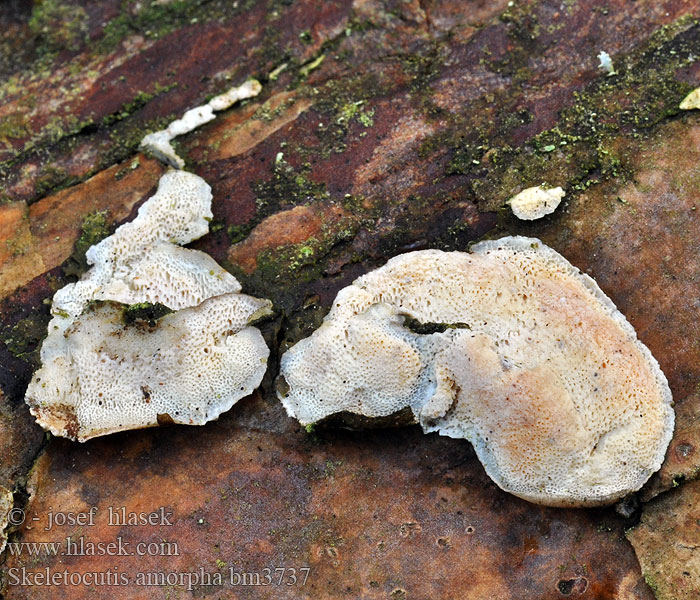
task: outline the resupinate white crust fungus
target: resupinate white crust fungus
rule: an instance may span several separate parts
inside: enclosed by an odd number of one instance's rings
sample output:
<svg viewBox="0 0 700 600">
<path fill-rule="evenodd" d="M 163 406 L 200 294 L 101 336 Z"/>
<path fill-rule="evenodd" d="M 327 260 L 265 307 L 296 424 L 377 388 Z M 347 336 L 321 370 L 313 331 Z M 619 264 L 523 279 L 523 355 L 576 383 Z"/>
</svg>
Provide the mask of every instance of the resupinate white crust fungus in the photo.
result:
<svg viewBox="0 0 700 600">
<path fill-rule="evenodd" d="M 170 123 L 166 129 L 150 133 L 143 138 L 141 146 L 151 152 L 160 160 L 178 169 L 183 169 L 185 165 L 184 161 L 175 151 L 171 143 L 175 137 L 190 132 L 215 118 L 214 112 L 225 110 L 238 101 L 256 96 L 260 93 L 262 86 L 257 80 L 250 80 L 239 86 L 235 87 L 220 95 L 213 98 L 206 104 L 189 110 L 180 118 Z"/>
<path fill-rule="evenodd" d="M 211 217 L 211 189 L 203 179 L 186 171 L 170 171 L 161 178 L 157 193 L 140 207 L 137 217 L 88 250 L 87 259 L 93 266 L 80 280 L 55 292 L 48 335 L 41 348 L 42 367 L 35 373 L 26 393 L 26 400 L 38 423 L 55 434 L 80 441 L 117 431 L 152 426 L 165 422 L 202 424 L 218 416 L 258 386 L 264 374 L 269 351 L 260 332 L 249 324 L 270 312 L 270 302 L 240 294 L 241 284 L 204 252 L 180 247 L 206 234 Z M 125 320 L 125 307 L 144 303 L 162 305 L 173 311 L 154 322 Z"/>
<path fill-rule="evenodd" d="M 4 551 L 6 545 L 7 539 L 5 531 L 9 523 L 10 512 L 13 508 L 14 500 L 12 492 L 1 486 L 0 487 L 0 554 Z"/>
<path fill-rule="evenodd" d="M 532 502 L 555 506 L 587 506 L 611 503 L 640 488 L 660 466 L 672 434 L 674 419 L 671 394 L 665 376 L 630 324 L 592 280 L 539 240 L 517 236 L 475 244 L 471 253 L 425 250 L 394 257 L 384 266 L 361 277 L 339 293 L 322 326 L 283 354 L 277 392 L 288 413 L 306 425 L 340 412 L 380 418 L 408 408 L 425 431 L 470 440 L 490 477 L 503 489 Z"/>
<path fill-rule="evenodd" d="M 535 186 L 522 191 L 508 201 L 515 216 L 522 220 L 536 220 L 554 212 L 561 202 L 565 194 L 564 190 L 560 187 L 546 189 L 541 186 Z"/>
</svg>

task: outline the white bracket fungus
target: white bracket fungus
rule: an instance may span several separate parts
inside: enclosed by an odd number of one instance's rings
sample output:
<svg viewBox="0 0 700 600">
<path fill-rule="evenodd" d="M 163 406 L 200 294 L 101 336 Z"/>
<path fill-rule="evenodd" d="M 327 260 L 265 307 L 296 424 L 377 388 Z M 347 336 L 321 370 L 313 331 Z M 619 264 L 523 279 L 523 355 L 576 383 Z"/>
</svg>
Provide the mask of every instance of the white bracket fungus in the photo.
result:
<svg viewBox="0 0 700 600">
<path fill-rule="evenodd" d="M 680 104 L 679 109 L 685 110 L 700 109 L 700 88 L 696 88 L 687 95 Z"/>
<path fill-rule="evenodd" d="M 82 441 L 116 431 L 157 425 L 164 421 L 200 425 L 224 412 L 258 386 L 265 372 L 268 349 L 259 331 L 248 324 L 270 312 L 270 302 L 239 294 L 241 284 L 204 252 L 179 247 L 207 233 L 211 214 L 211 188 L 202 178 L 184 171 L 170 171 L 161 178 L 156 194 L 140 207 L 137 217 L 88 250 L 86 257 L 92 268 L 77 282 L 58 290 L 54 297 L 48 335 L 41 348 L 42 367 L 34 374 L 25 398 L 38 423 L 55 434 Z M 154 323 L 124 323 L 123 311 L 114 304 L 157 303 L 175 311 Z"/>
<path fill-rule="evenodd" d="M 128 429 L 143 428 L 171 422 L 201 426 L 229 409 L 239 399 L 250 394 L 259 384 L 264 374 L 269 351 L 260 331 L 247 323 L 269 311 L 269 302 L 240 294 L 233 293 L 215 296 L 198 305 L 167 314 L 152 326 L 141 321 L 125 325 L 122 305 L 97 302 L 74 321 L 59 342 L 51 345 L 52 354 L 42 351 L 45 364 L 36 374 L 26 396 L 39 423 L 53 433 L 81 441 L 94 437 Z"/>
<path fill-rule="evenodd" d="M 672 434 L 674 419 L 671 394 L 665 377 L 648 349 L 637 339 L 634 329 L 590 277 L 580 272 L 555 251 L 533 238 L 508 237 L 476 244 L 470 253 L 425 250 L 394 257 L 383 267 L 361 277 L 339 293 L 321 328 L 283 354 L 277 392 L 288 413 L 306 425 L 343 412 L 381 418 L 409 408 L 424 430 L 471 441 L 489 476 L 503 489 L 530 501 L 555 506 L 589 506 L 612 502 L 640 488 L 654 471 L 659 469 Z M 424 325 L 406 327 L 411 319 Z"/>
<path fill-rule="evenodd" d="M 560 187 L 546 189 L 541 186 L 535 186 L 522 191 L 507 201 L 515 216 L 522 220 L 536 220 L 554 212 L 561 202 L 565 194 L 564 190 Z"/>
<path fill-rule="evenodd" d="M 149 151 L 160 160 L 178 169 L 184 169 L 184 160 L 178 156 L 171 144 L 174 137 L 190 132 L 215 118 L 214 112 L 225 110 L 238 101 L 257 96 L 263 87 L 257 80 L 250 80 L 239 86 L 235 87 L 222 94 L 211 99 L 207 104 L 188 110 L 181 118 L 171 122 L 166 129 L 147 134 L 141 142 L 141 147 Z"/>
<path fill-rule="evenodd" d="M 118 228 L 115 233 L 90 248 L 86 254 L 87 262 L 93 266 L 78 282 L 65 286 L 54 295 L 52 314 L 70 321 L 79 315 L 91 300 L 111 300 L 129 304 L 146 302 L 163 304 L 175 310 L 188 306 L 193 306 L 214 295 L 241 291 L 237 280 L 203 252 L 179 247 L 207 234 L 212 216 L 211 208 L 211 187 L 201 178 L 188 172 L 171 170 L 161 177 L 156 194 L 140 207 L 136 218 Z"/>
</svg>

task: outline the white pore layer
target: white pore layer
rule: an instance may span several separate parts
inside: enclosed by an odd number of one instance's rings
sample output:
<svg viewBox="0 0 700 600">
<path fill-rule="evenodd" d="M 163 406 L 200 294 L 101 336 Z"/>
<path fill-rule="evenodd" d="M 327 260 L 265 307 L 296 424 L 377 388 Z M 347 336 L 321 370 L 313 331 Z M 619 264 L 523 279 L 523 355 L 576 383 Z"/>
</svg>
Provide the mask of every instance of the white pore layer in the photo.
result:
<svg viewBox="0 0 700 600">
<path fill-rule="evenodd" d="M 211 99 L 207 104 L 188 110 L 181 118 L 171 122 L 166 129 L 147 134 L 141 142 L 141 147 L 151 151 L 156 158 L 176 168 L 181 169 L 185 166 L 184 160 L 178 156 L 171 144 L 172 140 L 177 136 L 190 132 L 215 118 L 214 112 L 225 110 L 238 101 L 259 95 L 262 88 L 261 84 L 255 80 L 250 80 L 239 86 L 235 87 L 222 94 Z"/>
<path fill-rule="evenodd" d="M 386 416 L 409 407 L 424 430 L 470 440 L 490 477 L 503 489 L 531 501 L 550 505 L 583 506 L 612 502 L 641 487 L 651 474 L 659 469 L 672 434 L 674 418 L 667 380 L 647 348 L 638 340 L 632 327 L 591 278 L 583 274 L 552 249 L 533 238 L 511 237 L 476 244 L 469 253 L 428 250 L 401 255 L 340 291 L 321 328 L 282 355 L 280 399 L 291 416 L 310 424 L 338 412 L 351 412 L 371 417 Z M 415 334 L 402 324 L 406 316 L 424 323 L 451 325 L 443 333 Z"/>
<path fill-rule="evenodd" d="M 59 325 L 63 329 L 64 322 L 69 323 L 79 315 L 91 300 L 111 300 L 129 304 L 144 302 L 161 303 L 174 310 L 198 304 L 207 298 L 220 294 L 240 291 L 240 286 L 236 279 L 203 252 L 179 247 L 206 234 L 212 217 L 211 206 L 211 187 L 201 178 L 186 171 L 170 171 L 161 177 L 156 194 L 140 207 L 136 218 L 118 228 L 115 233 L 89 249 L 86 254 L 87 262 L 93 266 L 80 280 L 57 291 L 53 299 L 52 312 L 58 319 L 51 325 Z"/>
<path fill-rule="evenodd" d="M 180 247 L 207 233 L 211 217 L 211 188 L 202 178 L 184 171 L 171 171 L 162 176 L 156 194 L 141 206 L 135 219 L 119 227 L 114 234 L 89 249 L 86 256 L 92 267 L 80 280 L 55 292 L 48 335 L 41 348 L 42 365 L 27 389 L 26 400 L 40 425 L 58 435 L 83 440 L 115 431 L 158 424 L 157 415 L 167 413 L 174 422 L 200 424 L 219 415 L 260 383 L 269 351 L 257 330 L 246 325 L 271 309 L 269 302 L 238 294 L 242 286 L 204 252 Z M 164 317 L 152 331 L 141 324 L 128 326 L 115 316 L 117 308 L 89 308 L 92 301 L 110 301 L 124 304 L 159 303 L 179 312 Z M 141 394 L 142 386 L 150 387 L 154 377 L 159 385 L 149 394 Z M 196 380 L 191 378 L 190 368 L 198 369 Z M 202 328 L 202 332 L 190 331 L 195 324 Z M 181 409 L 173 410 L 179 398 Z"/>
<path fill-rule="evenodd" d="M 536 220 L 554 212 L 560 203 L 565 194 L 564 190 L 560 187 L 545 189 L 541 185 L 523 190 L 508 201 L 515 216 L 523 220 Z"/>
<path fill-rule="evenodd" d="M 122 306 L 109 303 L 94 306 L 82 314 L 66 332 L 56 354 L 43 357 L 46 363 L 36 374 L 28 391 L 32 412 L 41 424 L 53 433 L 82 441 L 94 437 L 128 429 L 144 428 L 166 422 L 200 425 L 218 417 L 239 399 L 250 394 L 260 383 L 265 372 L 269 350 L 259 330 L 247 324 L 270 308 L 267 301 L 235 293 L 213 297 L 194 307 L 186 308 L 162 317 L 154 328 L 142 323 L 124 325 Z"/>
</svg>

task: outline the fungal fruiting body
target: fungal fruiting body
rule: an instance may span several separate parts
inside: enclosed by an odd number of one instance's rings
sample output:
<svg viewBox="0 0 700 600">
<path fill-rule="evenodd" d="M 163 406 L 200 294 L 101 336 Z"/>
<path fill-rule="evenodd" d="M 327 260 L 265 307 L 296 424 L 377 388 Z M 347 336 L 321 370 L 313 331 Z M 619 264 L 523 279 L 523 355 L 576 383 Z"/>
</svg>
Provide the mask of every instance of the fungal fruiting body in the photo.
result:
<svg viewBox="0 0 700 600">
<path fill-rule="evenodd" d="M 78 316 L 91 300 L 111 300 L 128 304 L 144 302 L 161 303 L 173 309 L 177 309 L 198 304 L 206 298 L 223 293 L 241 291 L 238 282 L 205 253 L 180 247 L 207 234 L 211 217 L 211 188 L 203 179 L 188 172 L 171 170 L 161 177 L 156 194 L 140 207 L 136 218 L 118 228 L 115 233 L 88 249 L 86 257 L 91 269 L 76 283 L 67 285 L 54 295 L 52 312 L 56 315 L 71 320 Z"/>
<path fill-rule="evenodd" d="M 599 60 L 599 68 L 605 70 L 608 76 L 616 75 L 618 73 L 615 69 L 611 58 L 609 54 L 605 51 L 601 51 L 597 57 Z"/>
<path fill-rule="evenodd" d="M 321 328 L 282 355 L 278 395 L 289 414 L 307 425 L 344 411 L 379 418 L 408 408 L 425 431 L 470 440 L 490 477 L 505 490 L 530 501 L 555 506 L 586 506 L 610 503 L 641 487 L 651 474 L 659 469 L 672 434 L 674 418 L 667 381 L 651 353 L 637 338 L 632 327 L 591 278 L 581 273 L 552 249 L 533 238 L 511 237 L 476 244 L 470 253 L 425 250 L 399 256 L 340 291 Z"/>
<path fill-rule="evenodd" d="M 141 147 L 149 151 L 160 160 L 178 169 L 183 169 L 185 165 L 184 161 L 175 151 L 171 143 L 175 137 L 190 132 L 215 118 L 214 112 L 225 110 L 238 101 L 256 96 L 260 93 L 262 86 L 257 80 L 249 80 L 240 86 L 235 87 L 220 95 L 213 98 L 207 103 L 189 110 L 180 118 L 171 122 L 166 129 L 147 134 L 141 142 Z"/>
<path fill-rule="evenodd" d="M 0 555 L 4 550 L 6 545 L 7 539 L 5 531 L 9 523 L 10 514 L 14 504 L 14 500 L 13 493 L 0 485 Z"/>
<path fill-rule="evenodd" d="M 166 422 L 201 425 L 217 417 L 242 397 L 250 394 L 259 384 L 265 372 L 268 349 L 259 330 L 247 324 L 269 306 L 266 301 L 235 293 L 215 296 L 194 307 L 185 308 L 166 315 L 153 325 L 139 322 L 125 325 L 123 306 L 109 302 L 94 304 L 72 323 L 60 343 L 52 346 L 55 353 L 46 357 L 48 364 L 37 373 L 32 389 L 33 411 L 42 425 L 49 427 L 53 433 L 81 440 L 126 429 L 144 428 Z"/>
<path fill-rule="evenodd" d="M 137 217 L 88 250 L 86 257 L 92 268 L 77 282 L 60 289 L 54 296 L 48 334 L 41 348 L 42 367 L 35 373 L 25 397 L 38 423 L 53 433 L 80 441 L 121 430 L 153 426 L 163 422 L 202 424 L 216 417 L 258 386 L 263 376 L 269 351 L 261 335 L 250 323 L 270 312 L 270 302 L 240 294 L 240 283 L 205 253 L 180 247 L 206 234 L 211 217 L 211 188 L 200 177 L 184 171 L 170 171 L 161 178 L 156 194 L 140 207 Z M 164 305 L 171 313 L 151 322 L 125 319 L 127 306 L 141 303 Z"/>
<path fill-rule="evenodd" d="M 685 110 L 700 109 L 700 88 L 696 88 L 687 95 L 680 104 L 679 109 Z"/>
<path fill-rule="evenodd" d="M 564 190 L 560 187 L 547 189 L 541 186 L 535 186 L 522 191 L 510 199 L 508 202 L 515 216 L 522 220 L 536 220 L 554 212 L 561 202 L 565 194 Z"/>
</svg>

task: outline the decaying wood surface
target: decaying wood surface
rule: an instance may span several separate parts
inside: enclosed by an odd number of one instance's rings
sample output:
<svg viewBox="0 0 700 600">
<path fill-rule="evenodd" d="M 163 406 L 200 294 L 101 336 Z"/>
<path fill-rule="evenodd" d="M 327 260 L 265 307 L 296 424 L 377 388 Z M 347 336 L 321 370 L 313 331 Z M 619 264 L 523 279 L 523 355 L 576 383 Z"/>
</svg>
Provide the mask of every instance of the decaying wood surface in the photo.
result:
<svg viewBox="0 0 700 600">
<path fill-rule="evenodd" d="M 10 541 L 63 541 L 69 536 L 95 542 L 175 541 L 179 556 L 13 556 L 6 552 L 2 567 L 5 598 L 361 598 L 365 599 L 694 598 L 700 593 L 698 493 L 694 479 L 700 466 L 700 258 L 700 111 L 680 112 L 679 101 L 700 82 L 700 9 L 694 0 L 527 1 L 443 0 L 196 0 L 12 1 L 0 7 L 0 193 L 0 485 L 11 490 L 30 520 L 10 529 Z M 316 328 L 338 290 L 395 254 L 418 248 L 465 249 L 471 241 L 511 233 L 538 236 L 595 279 L 635 327 L 666 373 L 676 401 L 677 428 L 662 469 L 638 495 L 639 507 L 628 519 L 606 510 L 567 510 L 538 507 L 501 492 L 485 475 L 468 442 L 422 435 L 417 428 L 362 431 L 327 429 L 308 433 L 285 415 L 272 386 L 280 351 Z M 272 349 L 271 366 L 260 391 L 205 428 L 173 427 L 119 434 L 80 445 L 45 437 L 22 402 L 49 316 L 49 303 L 54 291 L 86 270 L 85 250 L 128 218 L 153 191 L 164 166 L 137 151 L 141 136 L 252 75 L 263 83 L 263 93 L 176 142 L 188 168 L 207 179 L 214 193 L 212 232 L 193 245 L 206 251 L 239 278 L 245 292 L 273 300 L 277 314 L 262 327 Z M 566 188 L 566 199 L 554 214 L 536 223 L 517 222 L 504 204 L 516 191 L 542 183 Z M 26 586 L 14 580 L 22 568 L 29 572 L 119 572 L 132 584 L 110 587 L 78 585 Z M 311 568 L 305 585 L 231 586 L 229 571 L 254 573 L 273 568 Z M 223 585 L 137 587 L 138 572 L 196 573 L 202 570 L 227 576 Z M 172 525 L 108 527 L 107 510 L 124 506 L 129 511 L 172 510 Z M 95 525 L 47 527 L 50 511 L 85 511 L 97 506 Z M 600 51 L 610 54 L 617 74 L 609 75 L 597 65 Z"/>
</svg>

